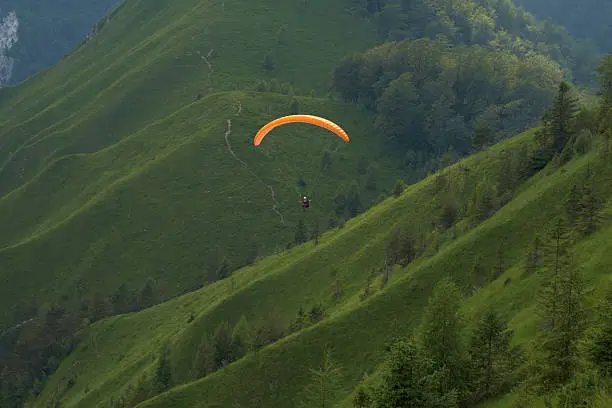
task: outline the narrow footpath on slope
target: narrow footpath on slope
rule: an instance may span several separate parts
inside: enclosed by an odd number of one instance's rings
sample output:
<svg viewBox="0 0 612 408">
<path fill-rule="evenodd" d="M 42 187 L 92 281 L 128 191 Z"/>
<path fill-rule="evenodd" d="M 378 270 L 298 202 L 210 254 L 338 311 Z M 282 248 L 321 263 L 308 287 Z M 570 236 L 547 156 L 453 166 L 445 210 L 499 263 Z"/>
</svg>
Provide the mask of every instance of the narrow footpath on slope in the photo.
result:
<svg viewBox="0 0 612 408">
<path fill-rule="evenodd" d="M 232 149 L 230 140 L 231 132 L 231 119 L 227 119 L 227 129 L 225 133 L 225 140 L 229 153 L 238 161 L 260 182 L 268 189 L 270 190 L 271 197 L 273 201 L 272 209 L 280 218 L 282 224 L 285 225 L 284 218 L 280 211 L 278 209 L 278 202 L 276 197 L 276 193 L 274 189 L 271 185 L 267 184 L 242 160 L 238 157 Z M 242 110 L 242 106 L 240 102 L 238 102 L 238 110 L 236 114 L 238 117 Z"/>
</svg>

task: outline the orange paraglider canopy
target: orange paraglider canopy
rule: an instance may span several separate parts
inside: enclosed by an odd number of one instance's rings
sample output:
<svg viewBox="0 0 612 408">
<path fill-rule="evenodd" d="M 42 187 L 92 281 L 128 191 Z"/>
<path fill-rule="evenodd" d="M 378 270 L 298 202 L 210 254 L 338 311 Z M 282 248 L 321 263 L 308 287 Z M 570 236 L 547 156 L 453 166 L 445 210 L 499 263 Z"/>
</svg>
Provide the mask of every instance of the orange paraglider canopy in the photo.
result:
<svg viewBox="0 0 612 408">
<path fill-rule="evenodd" d="M 338 125 L 327 119 L 316 116 L 308 115 L 289 115 L 291 116 L 286 116 L 273 120 L 261 128 L 257 133 L 254 139 L 254 145 L 258 146 L 266 135 L 273 129 L 278 126 L 289 123 L 297 123 L 297 122 L 313 124 L 327 129 L 335 133 L 346 142 L 349 142 L 350 140 L 346 132 Z"/>
</svg>

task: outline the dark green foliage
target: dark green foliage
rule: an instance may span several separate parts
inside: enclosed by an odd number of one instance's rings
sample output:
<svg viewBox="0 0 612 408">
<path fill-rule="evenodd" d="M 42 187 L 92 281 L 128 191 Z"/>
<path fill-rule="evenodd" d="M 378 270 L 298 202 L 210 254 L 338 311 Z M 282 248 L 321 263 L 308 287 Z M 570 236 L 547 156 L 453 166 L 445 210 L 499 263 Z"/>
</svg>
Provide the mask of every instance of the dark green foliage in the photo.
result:
<svg viewBox="0 0 612 408">
<path fill-rule="evenodd" d="M 447 389 L 444 385 L 448 372 L 419 349 L 413 341 L 405 339 L 400 339 L 392 345 L 385 363 L 385 367 L 381 386 L 373 390 L 371 408 L 410 408 L 414 407 L 431 408 L 447 408 L 458 407 L 458 397 L 456 391 Z"/>
<path fill-rule="evenodd" d="M 353 408 L 367 408 L 371 407 L 372 402 L 372 398 L 369 390 L 362 384 L 358 384 L 355 394 L 353 398 Z"/>
<path fill-rule="evenodd" d="M 376 277 L 376 272 L 375 270 L 371 270 L 366 279 L 365 287 L 360 295 L 360 300 L 364 301 L 365 300 L 373 293 L 373 290 L 372 285 Z"/>
<path fill-rule="evenodd" d="M 576 97 L 572 95 L 572 91 L 568 83 L 561 82 L 554 98 L 552 108 L 546 112 L 542 119 L 543 128 L 537 133 L 538 146 L 537 150 L 533 153 L 530 166 L 533 174 L 546 166 L 555 155 L 561 155 L 561 164 L 567 162 L 571 157 L 573 144 L 576 133 L 576 116 L 579 111 L 578 102 Z"/>
<path fill-rule="evenodd" d="M 411 262 L 416 256 L 415 242 L 409 232 L 406 228 L 397 227 L 393 231 L 389 244 L 389 262 L 391 265 L 398 264 L 405 266 Z"/>
<path fill-rule="evenodd" d="M 300 307 L 297 313 L 297 315 L 294 321 L 290 324 L 289 328 L 291 332 L 299 331 L 300 330 L 308 325 L 308 317 L 303 308 L 301 307 Z"/>
<path fill-rule="evenodd" d="M 400 196 L 405 189 L 406 187 L 405 183 L 403 179 L 398 179 L 394 187 L 393 192 L 393 196 L 397 198 L 398 197 Z"/>
<path fill-rule="evenodd" d="M 604 376 L 612 377 L 612 287 L 608 287 L 606 295 L 601 304 L 597 314 L 597 320 L 593 329 L 593 333 L 591 341 L 588 347 L 588 357 L 599 369 Z"/>
<path fill-rule="evenodd" d="M 218 266 L 216 272 L 216 276 L 217 280 L 220 280 L 228 278 L 233 270 L 233 268 L 229 261 L 227 257 L 224 256 Z"/>
<path fill-rule="evenodd" d="M 513 332 L 508 329 L 507 325 L 495 311 L 487 311 L 472 333 L 470 344 L 470 350 L 472 365 L 472 395 L 469 400 L 473 403 L 498 395 L 508 390 L 516 379 L 516 370 L 519 365 L 518 352 L 510 347 L 510 342 Z"/>
<path fill-rule="evenodd" d="M 248 353 L 253 347 L 252 330 L 245 316 L 242 316 L 234 328 L 231 341 L 232 357 L 234 359 L 238 359 L 242 357 Z"/>
<path fill-rule="evenodd" d="M 110 301 L 112 305 L 114 315 L 132 312 L 138 310 L 138 301 L 137 294 L 132 291 L 128 288 L 126 284 L 122 284 L 110 297 Z"/>
<path fill-rule="evenodd" d="M 164 343 L 160 352 L 153 382 L 155 391 L 162 392 L 170 388 L 173 384 L 172 373 L 169 356 L 170 350 L 169 344 Z"/>
<path fill-rule="evenodd" d="M 322 320 L 325 316 L 325 311 L 324 307 L 320 304 L 317 304 L 313 306 L 308 314 L 309 319 L 311 324 L 313 324 L 317 323 Z"/>
<path fill-rule="evenodd" d="M 220 369 L 234 360 L 232 342 L 232 329 L 228 322 L 222 322 L 217 328 L 214 334 L 213 339 L 215 353 L 214 355 L 215 367 Z"/>
<path fill-rule="evenodd" d="M 456 391 L 458 396 L 463 397 L 466 391 L 466 381 L 469 374 L 467 369 L 468 361 L 466 346 L 463 340 L 462 331 L 465 323 L 460 311 L 462 296 L 459 288 L 451 278 L 444 278 L 436 284 L 428 301 L 418 332 L 418 337 L 427 356 L 431 358 L 438 369 L 448 370 L 448 376 L 441 382 L 442 390 L 446 392 Z"/>
<path fill-rule="evenodd" d="M 590 372 L 579 373 L 567 384 L 563 386 L 559 393 L 558 402 L 555 406 L 559 408 L 590 408 L 593 406 L 591 402 L 593 398 L 600 386 L 600 381 L 594 373 Z"/>
<path fill-rule="evenodd" d="M 278 313 L 271 312 L 256 322 L 254 328 L 253 345 L 256 350 L 266 345 L 274 342 L 284 337 L 287 331 L 284 323 Z"/>
<path fill-rule="evenodd" d="M 336 205 L 336 215 L 346 220 L 350 219 L 356 216 L 364 210 L 363 205 L 361 201 L 358 184 L 356 182 L 352 182 L 348 186 L 343 185 L 336 194 L 334 198 L 334 201 Z"/>
<path fill-rule="evenodd" d="M 581 338 L 585 329 L 585 313 L 583 308 L 584 284 L 580 271 L 572 265 L 559 259 L 565 256 L 558 246 L 553 263 L 549 267 L 548 281 L 540 301 L 542 312 L 547 323 L 538 341 L 538 348 L 541 353 L 541 363 L 538 378 L 540 387 L 546 390 L 553 386 L 567 382 L 575 373 L 579 365 L 579 359 L 578 342 Z"/>
<path fill-rule="evenodd" d="M 542 75 L 562 80 L 560 71 L 544 59 L 537 59 L 532 56 L 517 60 L 507 51 L 495 52 L 485 47 L 473 45 L 450 48 L 442 37 L 435 40 L 421 38 L 385 44 L 364 54 L 348 58 L 335 70 L 334 85 L 346 101 L 362 103 L 377 112 L 376 125 L 381 134 L 386 137 L 392 147 L 402 153 L 411 150 L 440 156 L 451 147 L 460 155 L 467 154 L 474 148 L 479 149 L 495 139 L 499 131 L 501 137 L 506 137 L 532 124 L 534 116 L 542 114 L 542 105 L 551 102 L 553 89 L 533 80 Z M 519 88 L 508 87 L 515 80 L 524 84 Z M 525 97 L 532 101 L 526 105 Z M 515 70 L 517 63 L 522 67 Z"/>
<path fill-rule="evenodd" d="M 488 183 L 484 182 L 479 184 L 474 192 L 472 199 L 470 203 L 471 208 L 471 212 L 476 222 L 481 222 L 491 217 L 496 209 L 495 206 L 495 196 L 491 187 Z"/>
<path fill-rule="evenodd" d="M 550 135 L 552 139 L 552 148 L 556 153 L 560 153 L 565 147 L 575 133 L 575 117 L 579 110 L 577 98 L 570 94 L 571 90 L 569 84 L 565 82 L 560 82 L 557 94 L 554 99 L 551 112 Z"/>
<path fill-rule="evenodd" d="M 456 200 L 452 194 L 446 194 L 441 197 L 442 207 L 440 213 L 438 217 L 438 223 L 443 230 L 447 230 L 453 226 L 458 220 L 459 216 L 459 209 L 458 204 Z"/>
<path fill-rule="evenodd" d="M 570 189 L 567 196 L 565 205 L 568 218 L 570 224 L 581 236 L 585 236 L 594 232 L 601 223 L 602 219 L 600 212 L 604 204 L 596 188 L 594 176 L 588 169 L 586 174 L 575 183 Z"/>
<path fill-rule="evenodd" d="M 334 404 L 334 397 L 340 388 L 341 367 L 331 358 L 331 350 L 325 349 L 323 355 L 323 360 L 321 366 L 317 369 L 310 369 L 311 379 L 303 391 L 303 396 L 300 406 L 306 408 L 331 408 Z"/>
<path fill-rule="evenodd" d="M 472 149 L 477 152 L 488 146 L 493 140 L 494 136 L 494 131 L 492 127 L 486 122 L 482 121 L 478 121 L 475 126 L 475 127 L 472 139 Z"/>
<path fill-rule="evenodd" d="M 215 371 L 217 368 L 215 361 L 215 345 L 213 340 L 208 335 L 204 334 L 198 347 L 192 364 L 192 378 L 195 379 L 203 377 Z"/>
<path fill-rule="evenodd" d="M 299 102 L 296 97 L 292 97 L 288 105 L 288 111 L 290 115 L 298 114 L 299 112 Z"/>
<path fill-rule="evenodd" d="M 149 277 L 144 285 L 141 289 L 139 295 L 139 308 L 147 308 L 152 306 L 157 303 L 156 295 L 155 282 L 152 278 Z"/>
<path fill-rule="evenodd" d="M 338 302 L 342 299 L 343 291 L 341 283 L 339 279 L 335 279 L 337 280 L 334 283 L 334 291 L 332 297 L 332 298 L 334 302 Z"/>
<path fill-rule="evenodd" d="M 530 248 L 526 256 L 525 261 L 525 270 L 527 274 L 532 274 L 537 271 L 540 266 L 541 256 L 541 245 L 540 238 L 536 235 Z"/>
</svg>

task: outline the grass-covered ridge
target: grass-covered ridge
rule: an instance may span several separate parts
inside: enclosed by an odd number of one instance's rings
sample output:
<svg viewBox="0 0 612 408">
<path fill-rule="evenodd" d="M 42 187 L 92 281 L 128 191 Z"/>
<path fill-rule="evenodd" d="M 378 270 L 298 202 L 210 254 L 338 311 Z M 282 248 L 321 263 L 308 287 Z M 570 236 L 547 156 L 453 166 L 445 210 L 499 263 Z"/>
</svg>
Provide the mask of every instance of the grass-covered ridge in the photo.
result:
<svg viewBox="0 0 612 408">
<path fill-rule="evenodd" d="M 210 373 L 203 385 L 234 371 L 212 372 L 235 359 L 237 366 L 253 364 L 243 350 L 228 356 L 216 350 L 211 361 L 212 339 L 202 337 L 202 329 L 214 340 L 252 336 L 263 354 L 301 339 L 297 335 L 263 349 L 303 325 L 288 324 L 302 306 L 313 323 L 322 319 L 321 301 L 350 334 L 350 323 L 371 313 L 359 304 L 364 282 L 373 279 L 383 253 L 383 240 L 400 221 L 403 233 L 393 232 L 393 253 L 413 249 L 391 263 L 417 262 L 393 275 L 387 294 L 414 284 L 428 292 L 434 281 L 394 279 L 422 265 L 439 273 L 437 261 L 447 270 L 451 260 L 434 257 L 452 238 L 457 245 L 480 246 L 474 226 L 511 199 L 514 187 L 539 170 L 548 153 L 521 147 L 513 158 L 481 155 L 482 163 L 452 171 L 452 183 L 439 176 L 413 187 L 396 203 L 390 201 L 321 240 L 315 251 L 306 246 L 277 255 L 286 248 L 362 212 L 410 168 L 424 173 L 438 163 L 425 152 L 411 152 L 380 137 L 372 110 L 334 100 L 334 72 L 346 56 L 369 49 L 377 43 L 376 14 L 351 11 L 352 1 L 234 2 L 182 0 L 174 2 L 129 0 L 99 24 L 99 33 L 56 66 L 17 87 L 0 90 L 0 311 L 0 406 L 14 407 L 27 394 L 36 397 L 60 362 L 75 346 L 74 332 L 100 319 L 150 307 L 164 300 L 221 280 L 203 291 L 202 304 L 186 315 L 194 324 L 173 341 L 157 361 L 158 346 L 147 342 L 171 333 L 148 331 L 138 347 L 146 354 L 119 353 L 120 360 L 136 364 L 118 377 L 113 367 L 85 386 L 76 376 L 56 377 L 40 401 L 87 398 L 85 405 L 122 394 L 121 388 L 143 367 L 158 370 L 152 394 L 146 377 L 132 400 L 134 404 L 179 383 L 187 384 Z M 364 60 L 356 77 L 369 97 L 382 95 L 388 119 L 420 118 L 431 139 L 451 135 L 461 138 L 465 151 L 486 146 L 495 138 L 491 127 L 476 126 L 483 109 L 490 106 L 492 119 L 509 111 L 491 105 L 499 95 L 513 95 L 499 107 L 514 107 L 535 97 L 526 80 L 539 67 L 552 65 L 554 75 L 543 75 L 543 87 L 552 87 L 562 76 L 558 66 L 536 53 L 517 66 L 507 57 L 504 70 L 490 69 L 496 64 L 463 64 L 494 56 L 489 43 L 486 53 L 465 53 L 457 59 L 452 48 L 428 65 L 418 56 L 428 54 L 431 41 L 415 40 L 384 47 L 400 64 L 393 68 L 386 59 Z M 325 130 L 300 124 L 277 129 L 256 149 L 251 142 L 256 130 L 269 120 L 287 113 L 312 113 L 333 119 L 347 130 L 353 143 L 345 144 Z M 420 132 L 403 121 L 393 123 L 392 136 L 410 137 Z M 429 109 L 403 116 L 404 100 L 415 96 L 429 97 L 427 105 L 411 99 L 410 105 Z M 415 303 L 398 314 L 412 320 L 427 297 L 409 296 Z M 348 349 L 341 360 L 360 372 L 368 358 L 350 358 Z M 301 383 L 285 383 L 288 392 L 279 397 L 297 401 Z M 296 202 L 303 192 L 311 196 L 314 206 L 305 214 Z M 230 275 L 233 269 L 244 265 L 259 277 Z M 332 319 L 303 332 L 318 339 L 318 327 L 334 328 Z M 502 72 L 495 81 L 481 81 L 481 71 Z M 470 89 L 490 90 L 495 83 L 493 98 L 483 99 Z M 381 326 L 373 343 L 379 344 L 391 333 Z M 468 128 L 454 112 L 467 107 Z M 371 299 L 373 315 L 386 295 Z M 487 283 L 480 274 L 472 275 L 472 286 Z M 354 348 L 373 355 L 377 365 L 383 352 Z M 425 24 L 447 21 L 441 13 Z M 344 381 L 344 397 L 355 384 Z M 212 293 L 229 286 L 232 295 Z M 507 83 L 522 92 L 507 94 Z M 122 335 L 135 341 L 136 337 L 125 328 Z M 435 47 L 449 48 L 440 37 Z M 357 378 L 361 373 L 349 371 L 346 378 Z M 425 69 L 406 69 L 405 62 Z M 428 7 L 441 2 L 420 1 Z M 414 84 L 424 93 L 410 92 Z M 249 399 L 249 391 L 235 397 Z M 259 259 L 274 253 L 280 258 Z"/>
<path fill-rule="evenodd" d="M 98 153 L 72 155 L 53 162 L 46 170 L 1 200 L 4 231 L 0 258 L 9 286 L 3 286 L 2 301 L 7 308 L 25 309 L 32 296 L 45 287 L 50 300 L 70 293 L 76 285 L 86 292 L 111 293 L 122 284 L 139 288 L 149 276 L 160 284 L 160 294 L 189 290 L 216 279 L 215 272 L 224 256 L 237 265 L 253 262 L 256 257 L 292 242 L 297 221 L 302 219 L 309 231 L 319 216 L 322 229 L 334 208 L 333 197 L 347 178 L 356 177 L 365 185 L 368 175 L 358 175 L 358 160 L 363 156 L 375 161 L 377 152 L 375 143 L 345 144 L 323 130 L 305 125 L 281 127 L 268 136 L 260 148 L 252 148 L 252 138 L 259 125 L 282 113 L 288 102 L 287 96 L 238 93 L 222 93 L 208 96 Z M 300 101 L 304 110 L 335 117 L 353 137 L 367 141 L 369 124 L 355 108 L 303 97 Z M 297 202 L 300 190 L 296 183 L 302 177 L 307 190 L 318 203 L 313 211 L 303 215 Z M 325 149 L 330 151 L 331 168 L 327 174 L 321 170 L 321 161 Z M 370 201 L 377 199 L 379 186 L 362 199 Z M 384 180 L 386 170 L 382 163 L 377 176 Z M 82 238 L 91 233 L 93 241 Z M 12 317 L 6 312 L 4 322 Z"/>
<path fill-rule="evenodd" d="M 276 189 L 279 211 L 295 210 L 296 183 L 302 174 L 319 207 L 322 225 L 326 225 L 338 183 L 324 183 L 319 171 L 324 146 L 334 151 L 336 140 L 319 129 L 300 126 L 275 131 L 260 149 L 254 149 L 249 139 L 260 125 L 280 114 L 289 113 L 290 96 L 270 94 L 213 94 L 220 91 L 253 88 L 260 78 L 294 86 L 293 94 L 326 96 L 332 70 L 345 54 L 373 45 L 370 25 L 344 11 L 342 2 L 270 3 L 235 2 L 228 4 L 184 0 L 170 4 L 128 1 L 105 20 L 96 36 L 54 67 L 15 87 L 0 90 L 0 189 L 3 223 L 1 245 L 4 255 L 2 279 L 14 285 L 3 285 L 7 300 L 2 327 L 32 316 L 12 299 L 26 300 L 41 280 L 32 277 L 22 284 L 14 279 L 26 271 L 55 283 L 35 304 L 51 300 L 82 273 L 87 286 L 104 276 L 100 289 L 119 286 L 106 278 L 108 269 L 127 275 L 150 252 L 166 238 L 179 239 L 168 245 L 178 248 L 194 245 L 202 249 L 190 265 L 180 266 L 183 271 L 167 289 L 168 296 L 203 283 L 226 255 L 235 265 L 291 240 L 297 219 L 286 213 L 286 226 L 277 227 L 278 217 L 271 209 L 270 190 L 229 154 L 224 138 L 228 119 L 232 119 L 231 143 L 238 157 L 246 162 L 264 182 Z M 378 149 L 367 117 L 357 109 L 303 96 L 298 110 L 334 118 L 357 138 L 371 142 L 354 146 L 361 152 L 353 156 L 353 145 L 342 146 L 332 155 L 331 179 L 350 180 L 357 178 L 357 161 L 362 152 L 373 163 L 378 158 L 370 153 Z M 218 241 L 217 225 L 222 225 L 231 244 L 212 257 L 205 240 L 195 237 L 202 233 Z M 251 213 L 258 213 L 253 231 L 261 226 L 267 235 L 245 234 L 236 240 L 228 230 L 242 231 Z M 107 243 L 122 250 L 141 246 L 142 255 L 110 255 Z M 385 163 L 381 163 L 380 185 L 363 197 L 364 204 L 376 197 L 384 182 Z M 225 209 L 231 199 L 234 207 L 228 225 L 213 206 Z M 192 194 L 193 216 L 185 219 L 184 196 Z M 150 259 L 159 273 L 168 276 L 168 263 Z M 269 51 L 276 68 L 267 71 L 262 62 Z M 138 273 L 120 283 L 144 283 Z M 147 234 L 148 223 L 165 223 Z M 348 147 L 351 157 L 344 163 L 340 157 Z M 105 273 L 95 269 L 95 263 L 103 261 Z M 143 274 L 157 275 L 143 266 Z M 148 194 L 160 202 L 157 209 Z M 182 229 L 180 239 L 172 228 Z M 265 244 L 269 236 L 275 244 Z M 243 111 L 235 116 L 240 103 Z"/>
<path fill-rule="evenodd" d="M 480 224 L 468 216 L 448 230 L 431 229 L 431 221 L 438 219 L 442 209 L 441 196 L 450 187 L 467 216 L 471 197 L 479 185 L 495 186 L 497 178 L 503 178 L 509 154 L 517 158 L 525 148 L 532 145 L 533 135 L 529 133 L 512 139 L 459 163 L 409 188 L 398 198 L 391 197 L 367 212 L 351 220 L 341 229 L 325 233 L 316 247 L 311 241 L 236 272 L 231 278 L 139 313 L 117 317 L 97 323 L 82 333 L 80 345 L 54 375 L 35 406 L 42 406 L 55 398 L 70 406 L 94 406 L 100 402 L 124 395 L 129 384 L 147 386 L 147 378 L 155 373 L 160 349 L 168 341 L 170 349 L 169 359 L 174 385 L 185 383 L 140 405 L 147 407 L 229 406 L 298 406 L 311 367 L 318 366 L 325 346 L 332 346 L 334 359 L 341 365 L 340 390 L 334 397 L 336 404 L 345 401 L 350 408 L 350 394 L 366 371 L 375 377 L 384 356 L 385 344 L 398 335 L 409 335 L 418 322 L 433 286 L 440 278 L 450 275 L 472 296 L 465 307 L 468 317 L 477 317 L 488 306 L 492 306 L 510 320 L 515 343 L 525 345 L 538 328 L 533 308 L 542 283 L 540 275 L 527 272 L 523 263 L 535 236 L 551 226 L 553 214 L 561 214 L 568 190 L 590 167 L 598 176 L 598 187 L 602 196 L 608 197 L 611 173 L 597 152 L 573 160 L 555 171 L 541 172 L 514 190 L 514 198 L 489 219 Z M 319 302 L 326 306 L 327 318 L 250 354 L 197 381 L 197 363 L 205 362 L 200 353 L 204 337 L 213 335 L 223 321 L 235 326 L 243 315 L 253 327 L 269 315 L 285 326 L 292 321 L 300 307 L 307 309 Z M 384 245 L 398 225 L 418 242 L 429 245 L 417 259 L 405 267 L 394 268 L 388 283 L 380 287 L 380 277 L 371 286 L 373 293 L 364 299 L 362 295 L 371 270 L 380 271 L 384 264 Z M 609 228 L 607 224 L 600 231 L 578 244 L 575 251 L 577 264 L 582 265 L 589 287 L 597 288 L 611 279 L 603 266 L 609 264 Z M 340 281 L 341 295 L 333 299 Z M 474 273 L 477 259 L 481 273 Z M 482 287 L 473 295 L 472 287 Z M 139 399 L 147 399 L 145 390 Z M 601 296 L 596 290 L 591 296 Z M 500 268 L 500 250 L 503 264 Z"/>
</svg>

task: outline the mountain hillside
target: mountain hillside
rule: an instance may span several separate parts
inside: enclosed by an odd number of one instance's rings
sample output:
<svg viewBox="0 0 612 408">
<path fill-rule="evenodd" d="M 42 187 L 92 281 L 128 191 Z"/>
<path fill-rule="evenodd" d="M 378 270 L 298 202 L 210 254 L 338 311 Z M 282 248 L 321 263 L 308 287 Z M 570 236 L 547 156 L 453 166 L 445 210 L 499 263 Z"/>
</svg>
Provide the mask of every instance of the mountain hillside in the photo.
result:
<svg viewBox="0 0 612 408">
<path fill-rule="evenodd" d="M 539 330 L 539 318 L 536 312 L 540 290 L 547 285 L 550 238 L 557 216 L 563 216 L 571 186 L 589 182 L 592 173 L 600 201 L 609 202 L 612 173 L 599 149 L 592 150 L 556 168 L 554 164 L 525 180 L 526 160 L 537 149 L 531 132 L 516 137 L 441 171 L 347 222 L 343 228 L 323 234 L 317 246 L 311 241 L 236 272 L 230 278 L 139 313 L 106 319 L 81 332 L 76 350 L 64 361 L 33 407 L 56 403 L 69 407 L 104 406 L 133 406 L 164 390 L 155 386 L 164 372 L 169 390 L 137 406 L 144 407 L 241 406 L 297 406 L 306 399 L 309 369 L 318 367 L 326 347 L 333 348 L 333 357 L 340 368 L 337 391 L 329 401 L 353 407 L 351 394 L 366 372 L 370 375 L 367 385 L 379 381 L 379 370 L 385 356 L 385 346 L 397 336 L 409 335 L 419 322 L 435 283 L 450 276 L 459 286 L 466 302 L 462 309 L 471 328 L 489 308 L 499 312 L 514 331 L 513 344 L 526 348 Z M 605 220 L 596 233 L 572 242 L 573 264 L 584 274 L 588 302 L 597 301 L 612 278 L 608 271 L 612 227 Z M 253 351 L 211 373 L 223 336 L 236 339 L 237 333 L 259 345 Z M 391 265 L 397 262 L 384 285 L 385 243 L 391 241 Z M 542 247 L 535 249 L 542 260 L 530 265 L 525 259 L 534 250 L 534 238 L 539 236 Z M 307 313 L 301 318 L 316 320 L 301 327 L 299 310 Z M 448 205 L 457 207 L 457 216 L 448 218 Z M 325 312 L 321 321 L 313 317 L 318 306 Z M 510 393 L 501 407 L 520 396 Z M 492 201 L 479 194 L 493 190 Z M 404 238 L 397 241 L 397 227 Z"/>
<path fill-rule="evenodd" d="M 512 190 L 542 169 L 557 154 L 565 165 L 574 152 L 584 153 L 590 137 L 598 133 L 592 111 L 583 111 L 577 134 L 540 135 L 497 171 L 485 153 L 474 175 L 453 172 L 453 181 L 435 178 L 411 188 L 407 196 L 432 206 L 387 204 L 363 217 L 379 225 L 372 229 L 359 221 L 345 224 L 393 192 L 398 196 L 404 185 L 462 157 L 536 124 L 542 111 L 553 103 L 559 84 L 592 64 L 590 58 L 578 59 L 571 39 L 558 39 L 521 17 L 498 22 L 496 14 L 513 17 L 511 2 L 491 2 L 484 8 L 472 1 L 460 0 L 458 13 L 447 0 L 378 3 L 337 0 L 238 2 L 182 0 L 171 2 L 128 0 L 96 25 L 96 35 L 50 69 L 14 87 L 0 89 L 0 223 L 0 406 L 14 408 L 44 391 L 39 403 L 86 399 L 85 406 L 124 394 L 116 385 L 139 380 L 144 368 L 157 370 L 154 384 L 145 377 L 130 400 L 142 402 L 175 386 L 197 380 L 223 393 L 213 382 L 243 364 L 253 364 L 248 350 L 275 350 L 277 340 L 323 318 L 331 295 L 338 302 L 338 319 L 353 319 L 371 313 L 356 302 L 365 279 L 373 279 L 383 251 L 383 238 L 390 240 L 391 264 L 427 263 L 450 237 L 458 242 L 477 232 L 472 227 L 512 200 Z M 191 310 L 185 318 L 197 323 L 160 349 L 147 343 L 159 337 L 152 331 L 138 347 L 146 356 L 126 351 L 135 366 L 120 376 L 109 366 L 76 395 L 77 378 L 51 376 L 76 347 L 86 347 L 75 335 L 97 321 L 124 321 L 113 317 L 166 306 L 162 302 L 201 289 L 204 303 L 214 301 L 208 293 L 226 285 L 235 292 L 219 308 Z M 274 130 L 258 148 L 251 144 L 256 130 L 270 120 L 289 113 L 309 113 L 331 118 L 345 128 L 353 141 L 347 144 L 323 129 L 297 124 Z M 297 401 L 303 384 L 286 382 L 286 394 L 256 394 L 265 400 Z M 323 230 L 340 228 L 314 250 L 294 247 L 310 239 L 317 243 Z M 417 216 L 407 238 L 401 230 L 389 236 L 391 224 Z M 361 378 L 363 365 L 346 350 L 342 362 L 356 364 L 350 378 Z M 418 11 L 427 16 L 406 33 L 406 20 Z M 313 199 L 313 207 L 304 213 L 297 202 L 304 193 Z M 259 274 L 260 281 L 234 274 L 238 268 Z M 488 174 L 515 174 L 514 179 L 487 180 Z M 355 231 L 358 247 L 339 238 Z M 390 332 L 382 328 L 373 344 L 382 344 Z M 343 381 L 344 399 L 356 383 Z M 245 404 L 253 395 L 231 392 Z M 395 6 L 399 19 L 385 21 Z M 137 336 L 126 329 L 122 333 L 130 342 Z M 404 290 L 400 279 L 388 289 Z M 191 390 L 192 383 L 167 395 Z M 203 341 L 199 327 L 213 336 Z M 455 192 L 455 178 L 466 185 Z M 300 311 L 304 307 L 293 325 L 287 319 Z M 401 313 L 418 313 L 417 304 Z M 379 349 L 372 364 L 383 362 Z M 247 306 L 252 313 L 237 322 Z M 276 265 L 274 255 L 288 262 Z M 413 297 L 424 306 L 427 297 Z M 423 284 L 427 294 L 434 281 Z M 572 147 L 561 155 L 560 145 Z M 426 149 L 412 149 L 422 141 Z M 317 334 L 316 326 L 303 332 Z"/>
<path fill-rule="evenodd" d="M 152 242 L 171 238 L 177 251 L 175 260 L 150 259 L 158 273 L 143 266 L 142 273 L 165 282 L 168 295 L 205 283 L 215 272 L 224 256 L 237 265 L 252 261 L 260 251 L 292 241 L 297 218 L 298 181 L 302 176 L 320 211 L 322 225 L 327 224 L 339 180 L 358 179 L 357 163 L 362 153 L 373 163 L 376 159 L 376 142 L 355 145 L 359 152 L 343 162 L 341 152 L 353 145 L 333 147 L 337 142 L 324 131 L 298 125 L 273 132 L 259 149 L 252 148 L 252 135 L 267 121 L 289 112 L 290 96 L 267 94 L 210 94 L 237 86 L 252 87 L 258 78 L 276 77 L 281 85 L 290 78 L 308 94 L 311 87 L 323 94 L 332 68 L 343 55 L 332 42 L 345 44 L 346 51 L 368 45 L 367 26 L 355 21 L 352 33 L 336 27 L 325 16 L 348 19 L 343 25 L 350 26 L 352 17 L 340 10 L 327 15 L 316 1 L 303 6 L 300 20 L 288 21 L 282 16 L 291 14 L 279 6 L 275 14 L 263 13 L 260 24 L 238 32 L 231 29 L 235 19 L 253 5 L 245 3 L 222 4 L 184 1 L 165 11 L 148 3 L 127 2 L 107 21 L 97 37 L 49 71 L 17 87 L 0 91 L 1 145 L 0 200 L 6 218 L 1 239 L 3 280 L 32 271 L 24 285 L 34 290 L 54 281 L 64 287 L 77 281 L 80 273 L 107 278 L 134 268 L 155 247 Z M 357 139 L 368 133 L 367 119 L 357 108 L 333 106 L 325 101 L 298 97 L 300 111 L 334 117 Z M 318 25 L 331 27 L 313 54 L 296 50 L 306 48 L 300 31 Z M 10 307 L 0 319 L 6 323 L 21 321 L 32 316 L 3 295 Z M 186 281 L 174 270 L 180 251 L 190 252 L 193 262 L 181 266 Z M 274 50 L 277 67 L 271 75 L 260 63 L 267 51 Z M 328 174 L 336 183 L 323 182 L 321 161 L 326 145 L 331 166 Z M 228 204 L 237 206 L 228 225 L 213 208 L 225 208 Z M 235 239 L 230 231 L 246 228 L 266 230 L 262 235 L 245 234 Z M 173 223 L 183 237 L 157 226 L 151 222 Z M 274 202 L 268 184 L 274 189 L 282 219 L 272 209 Z M 27 289 L 16 282 L 5 289 L 14 294 Z M 285 23 L 288 27 L 282 44 L 277 41 L 278 30 Z M 303 76 L 292 74 L 297 67 L 314 64 Z M 252 168 L 248 170 L 229 153 L 227 141 L 237 156 Z M 136 272 L 134 279 L 121 279 L 121 283 L 144 284 Z M 128 255 L 125 250 L 137 249 L 140 240 L 142 255 Z M 230 239 L 235 248 L 221 246 L 219 239 Z M 204 59 L 212 48 L 215 56 L 210 56 L 212 72 Z M 242 42 L 238 39 L 259 36 L 263 40 Z M 186 202 L 192 202 L 192 215 L 185 213 Z M 300 165 L 283 168 L 277 160 Z M 110 279 L 105 293 L 117 289 Z M 369 194 L 375 199 L 384 182 Z M 226 141 L 229 119 L 233 125 Z M 139 186 L 127 188 L 128 179 Z M 116 258 L 108 252 L 116 245 Z M 213 233 L 216 224 L 225 230 Z M 60 245 L 50 250 L 49 241 Z M 225 248 L 219 255 L 215 244 Z M 133 231 L 128 234 L 117 222 Z M 307 148 L 309 155 L 296 154 Z M 82 236 L 91 230 L 91 239 Z M 316 33 L 307 41 L 317 41 Z M 88 64 L 95 55 L 96 65 Z"/>
</svg>

